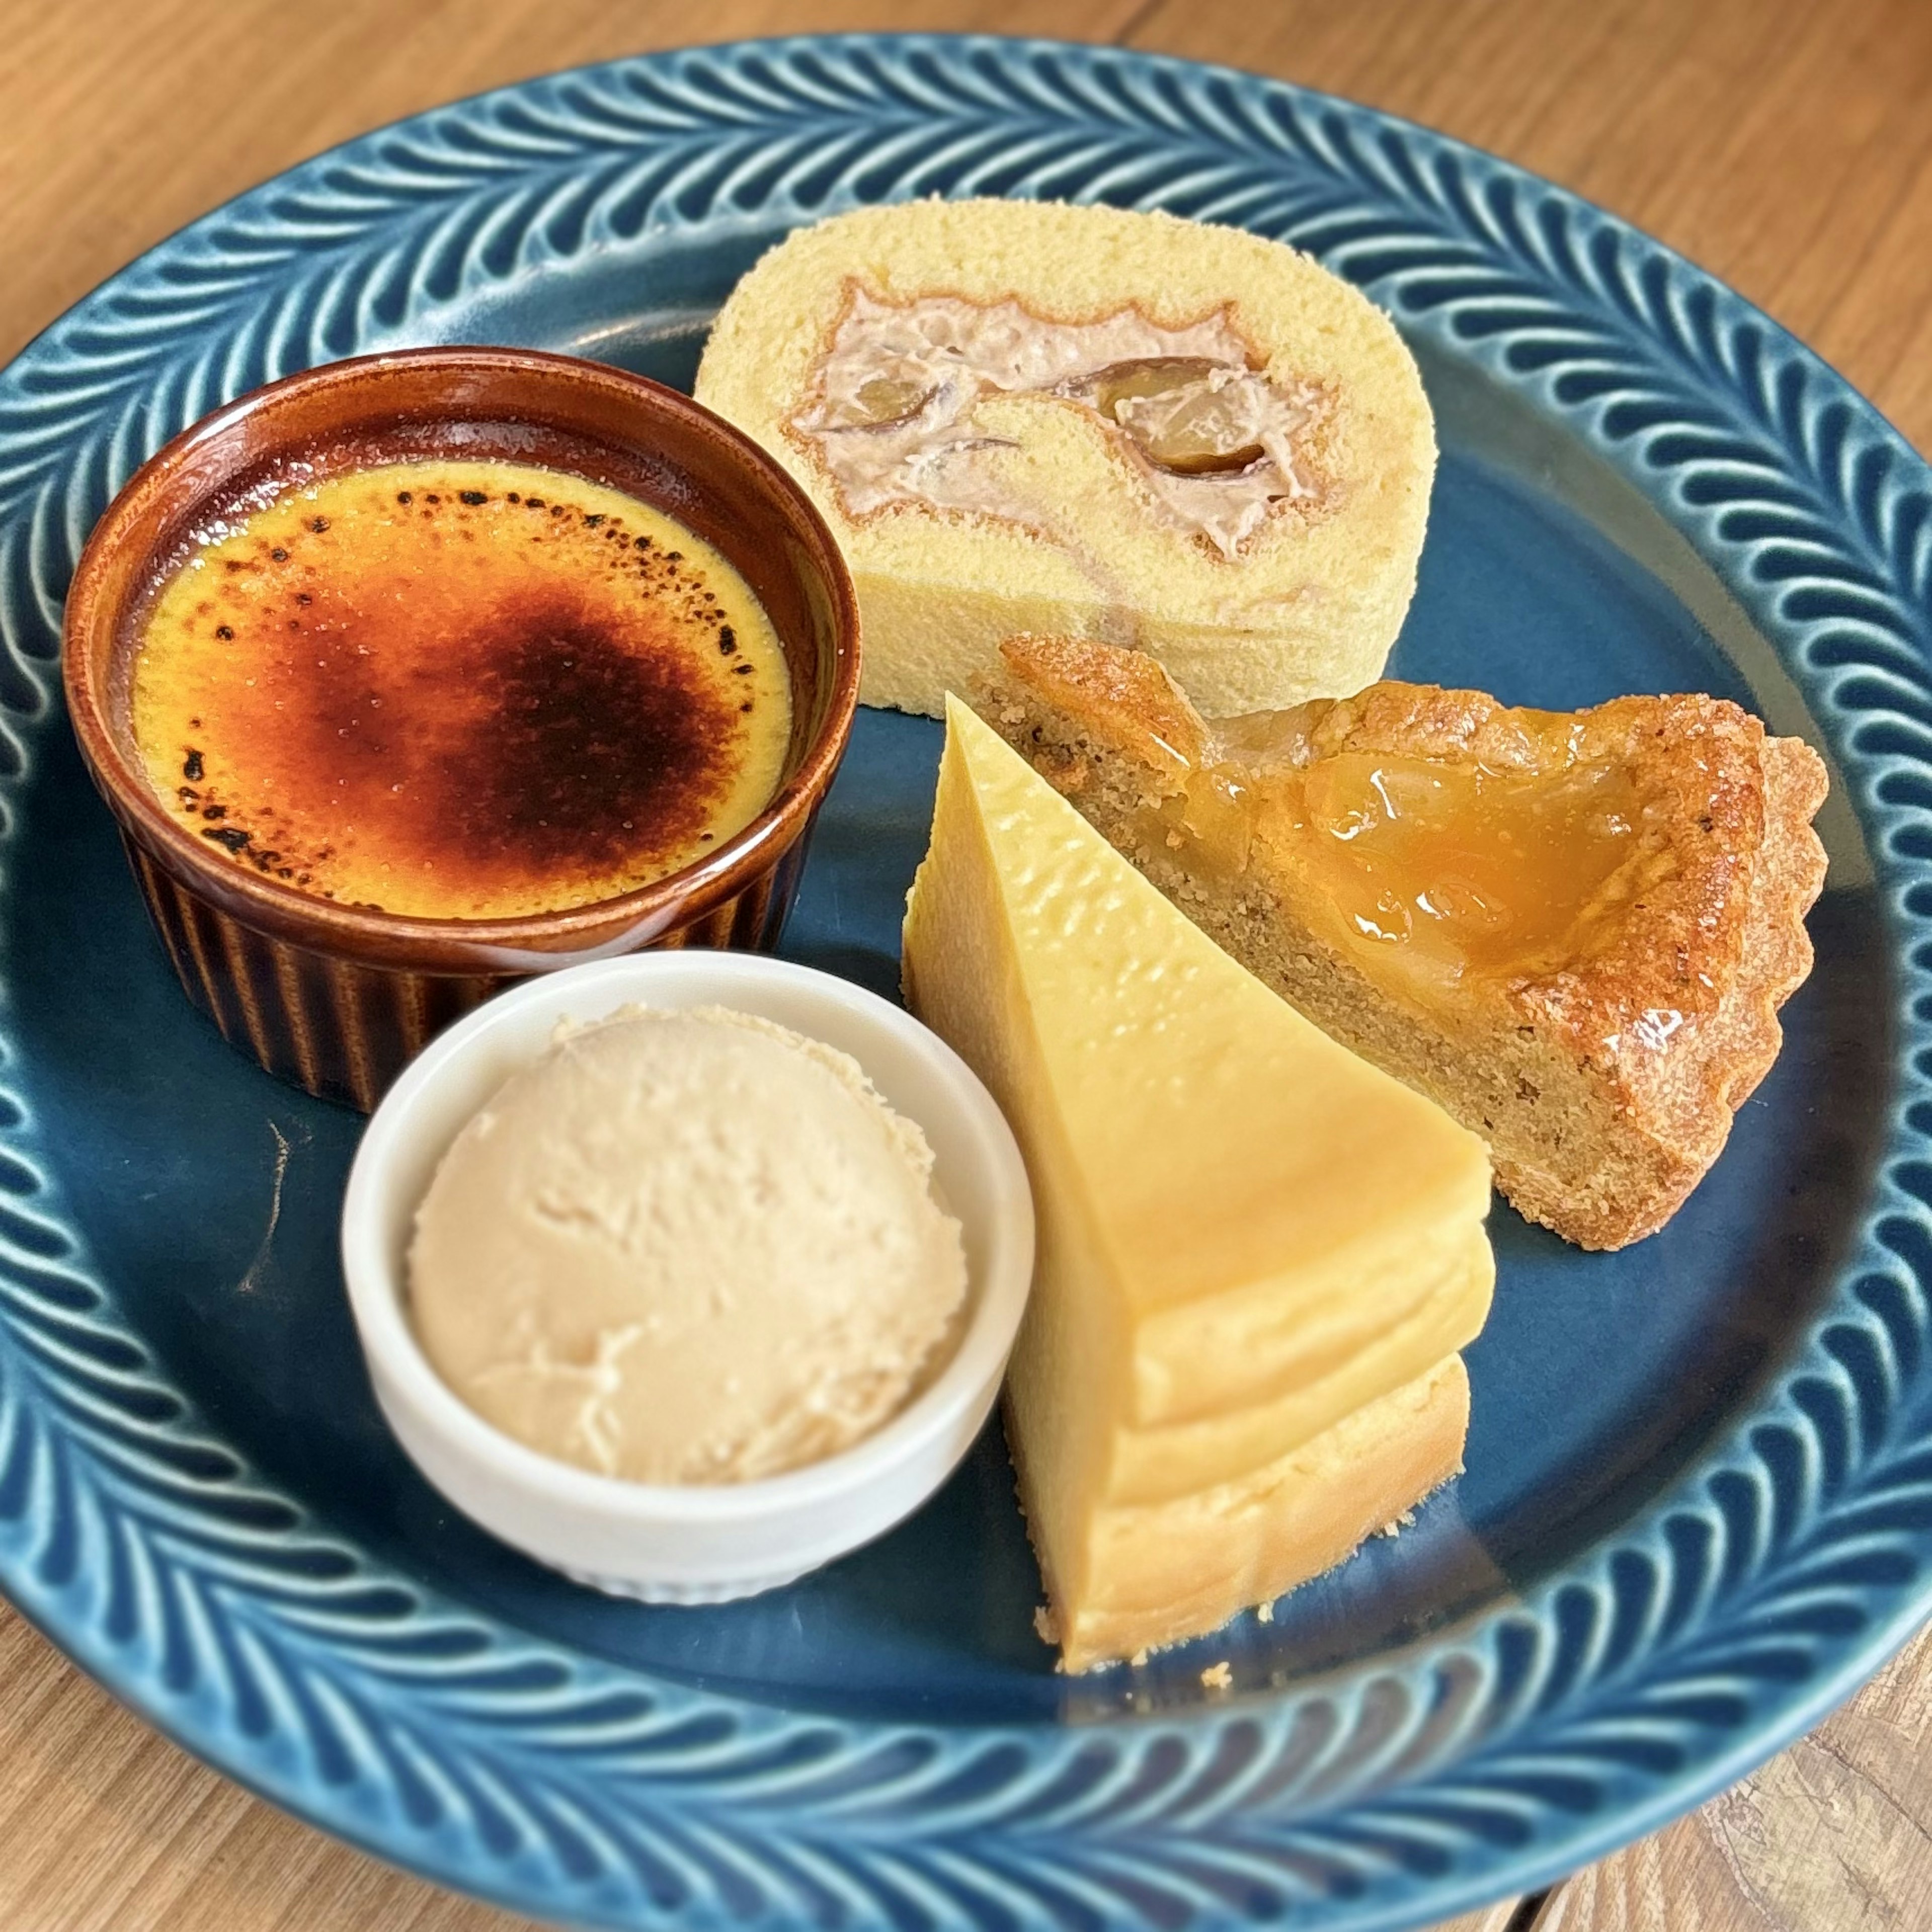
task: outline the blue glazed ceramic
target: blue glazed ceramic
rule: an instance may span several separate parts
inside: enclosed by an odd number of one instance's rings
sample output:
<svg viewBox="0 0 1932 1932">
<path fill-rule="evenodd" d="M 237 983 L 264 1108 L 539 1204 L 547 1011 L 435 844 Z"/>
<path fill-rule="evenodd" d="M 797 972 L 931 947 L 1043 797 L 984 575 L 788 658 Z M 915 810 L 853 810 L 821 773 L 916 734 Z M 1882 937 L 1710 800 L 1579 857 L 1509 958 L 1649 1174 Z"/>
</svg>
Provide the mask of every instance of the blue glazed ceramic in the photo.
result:
<svg viewBox="0 0 1932 1932">
<path fill-rule="evenodd" d="M 591 1924 L 884 1928 L 1413 1925 L 1554 1876 L 1705 1797 L 1844 1697 L 1932 1608 L 1932 477 L 1892 430 L 1806 350 L 1724 288 L 1613 219 L 1505 165 L 1372 112 L 1249 76 L 1106 50 L 984 40 L 850 38 L 674 52 L 532 83 L 429 114 L 310 163 L 183 232 L 90 297 L 0 377 L 0 1582 L 14 1602 L 118 1695 L 214 1764 L 302 1816 L 407 1866 L 516 1906 Z M 688 380 L 706 316 L 744 266 L 790 225 L 859 202 L 938 192 L 1095 198 L 1237 223 L 1307 248 L 1390 308 L 1424 362 L 1445 451 L 1420 586 L 1396 668 L 1544 705 L 1684 686 L 1735 695 L 1833 761 L 1816 972 L 1788 1010 L 1786 1049 L 1710 1179 L 1665 1233 L 1617 1256 L 1582 1255 L 1498 1208 L 1496 1312 L 1476 1348 L 1468 1474 L 1405 1532 L 1282 1604 L 1138 1670 L 1060 1679 L 1029 1626 L 1037 1587 L 996 1437 L 926 1510 L 884 1541 L 783 1592 L 705 1612 L 638 1607 L 570 1587 L 458 1520 L 404 1462 L 378 1420 L 355 1351 L 334 1260 L 334 1220 L 357 1120 L 268 1081 L 182 1002 L 57 710 L 56 617 L 76 550 L 115 487 L 161 440 L 222 399 L 310 362 L 395 343 L 484 338 L 574 350 Z M 791 953 L 890 991 L 902 895 L 925 838 L 937 728 L 862 713 L 790 929 Z M 1210 1695 L 1198 1673 L 1226 1658 L 1233 1688 Z"/>
</svg>

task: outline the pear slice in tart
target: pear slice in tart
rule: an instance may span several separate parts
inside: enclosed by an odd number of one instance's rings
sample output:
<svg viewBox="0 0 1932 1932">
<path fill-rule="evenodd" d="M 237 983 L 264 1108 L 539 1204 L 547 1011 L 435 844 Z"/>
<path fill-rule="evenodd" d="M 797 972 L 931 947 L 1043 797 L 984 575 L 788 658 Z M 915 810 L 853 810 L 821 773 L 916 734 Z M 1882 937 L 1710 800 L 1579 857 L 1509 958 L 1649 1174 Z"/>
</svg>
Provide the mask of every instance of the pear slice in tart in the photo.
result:
<svg viewBox="0 0 1932 1932">
<path fill-rule="evenodd" d="M 1490 1143 L 1498 1186 L 1523 1214 L 1586 1248 L 1617 1248 L 1656 1231 L 1677 1210 L 1723 1149 L 1734 1112 L 1768 1070 L 1782 1043 L 1776 1010 L 1808 973 L 1813 957 L 1802 919 L 1822 886 L 1826 857 L 1810 823 L 1827 790 L 1823 761 L 1800 740 L 1775 737 L 1733 703 L 1700 695 L 1630 696 L 1575 714 L 1512 709 L 1481 693 L 1383 681 L 1354 696 L 1207 723 L 1153 658 L 1097 643 L 1027 636 L 1009 640 L 977 701 L 983 715 L 1151 881 L 1250 970 L 1340 1041 L 1432 1099 Z"/>
</svg>

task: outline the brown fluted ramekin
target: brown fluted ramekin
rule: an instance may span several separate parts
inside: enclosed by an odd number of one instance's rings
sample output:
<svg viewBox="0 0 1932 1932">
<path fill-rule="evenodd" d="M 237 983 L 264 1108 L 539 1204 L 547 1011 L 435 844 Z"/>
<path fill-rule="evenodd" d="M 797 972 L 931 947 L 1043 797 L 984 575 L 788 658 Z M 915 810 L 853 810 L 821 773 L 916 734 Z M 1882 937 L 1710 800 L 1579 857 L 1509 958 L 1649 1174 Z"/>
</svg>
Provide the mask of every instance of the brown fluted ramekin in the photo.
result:
<svg viewBox="0 0 1932 1932">
<path fill-rule="evenodd" d="M 678 392 L 610 367 L 534 352 L 466 346 L 403 351 L 326 365 L 266 387 L 213 413 L 171 442 L 134 476 L 101 519 L 82 556 L 65 608 L 64 683 L 83 758 L 118 821 L 137 880 L 186 991 L 231 1042 L 309 1091 L 370 1108 L 395 1074 L 441 1026 L 516 976 L 651 946 L 768 947 L 775 942 L 802 868 L 808 834 L 848 737 L 859 683 L 859 624 L 849 574 L 823 519 L 783 469 L 742 434 Z M 742 573 L 773 621 L 790 669 L 794 726 L 780 789 L 753 823 L 694 866 L 622 896 L 552 914 L 498 920 L 430 920 L 337 904 L 244 868 L 183 828 L 154 795 L 132 734 L 130 670 L 146 602 L 223 505 L 256 494 L 281 472 L 396 460 L 412 454 L 502 458 L 585 476 L 651 503 L 712 543 Z"/>
</svg>

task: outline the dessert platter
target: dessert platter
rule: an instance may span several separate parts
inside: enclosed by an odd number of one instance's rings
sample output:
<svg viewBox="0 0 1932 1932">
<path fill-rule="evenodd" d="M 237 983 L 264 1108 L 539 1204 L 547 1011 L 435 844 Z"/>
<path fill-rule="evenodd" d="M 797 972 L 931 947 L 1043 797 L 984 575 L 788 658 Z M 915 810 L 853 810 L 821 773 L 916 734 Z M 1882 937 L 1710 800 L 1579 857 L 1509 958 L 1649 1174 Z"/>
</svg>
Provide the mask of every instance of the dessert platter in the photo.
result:
<svg viewBox="0 0 1932 1932">
<path fill-rule="evenodd" d="M 596 1925 L 1417 1926 L 1556 1876 L 1701 1800 L 1817 1719 L 1932 1610 L 1930 1055 L 1932 474 L 1846 385 L 1739 298 L 1606 214 L 1453 142 L 1281 83 L 1114 50 L 980 39 L 852 35 L 666 53 L 505 89 L 371 135 L 245 195 L 134 263 L 1 373 L 0 1591 L 136 1710 L 232 1777 L 382 1856 L 521 1910 Z"/>
</svg>

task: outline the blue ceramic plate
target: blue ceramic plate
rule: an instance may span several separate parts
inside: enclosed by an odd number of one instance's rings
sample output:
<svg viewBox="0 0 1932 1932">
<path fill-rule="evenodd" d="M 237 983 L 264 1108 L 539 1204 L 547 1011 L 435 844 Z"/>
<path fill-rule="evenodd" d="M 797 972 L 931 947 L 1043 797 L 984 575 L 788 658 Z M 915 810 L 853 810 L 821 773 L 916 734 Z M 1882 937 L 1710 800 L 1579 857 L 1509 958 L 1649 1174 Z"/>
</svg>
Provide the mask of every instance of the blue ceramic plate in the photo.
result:
<svg viewBox="0 0 1932 1932">
<path fill-rule="evenodd" d="M 1932 1604 L 1932 478 L 1900 440 L 1832 373 L 1738 297 L 1621 224 L 1509 166 L 1372 112 L 1252 77 L 1108 50 L 981 40 L 854 38 L 675 52 L 517 87 L 374 134 L 254 191 L 152 252 L 64 319 L 0 377 L 0 1582 L 20 1608 L 122 1697 L 216 1766 L 316 1823 L 431 1876 L 526 1910 L 597 1924 L 1005 1927 L 1409 1926 L 1555 1876 L 1701 1799 L 1813 1721 L 1905 1638 Z M 687 381 L 708 316 L 742 268 L 789 226 L 860 202 L 940 192 L 1099 199 L 1240 224 L 1307 248 L 1390 309 L 1423 359 L 1444 449 L 1420 588 L 1395 668 L 1550 706 L 1686 686 L 1735 696 L 1833 761 L 1816 970 L 1788 1010 L 1786 1048 L 1713 1174 L 1666 1232 L 1618 1256 L 1586 1256 L 1496 1209 L 1496 1310 L 1476 1348 L 1468 1474 L 1406 1533 L 1228 1632 L 1131 1671 L 1064 1680 L 1030 1628 L 1037 1587 L 997 1436 L 899 1532 L 792 1588 L 722 1610 L 643 1609 L 569 1586 L 455 1518 L 398 1454 L 371 1403 L 338 1280 L 334 1222 L 358 1120 L 277 1086 L 222 1045 L 180 997 L 76 758 L 56 694 L 56 616 L 76 548 L 118 482 L 168 435 L 224 398 L 304 364 L 393 344 L 484 339 L 576 350 Z M 890 990 L 902 898 L 926 834 L 938 728 L 866 712 L 824 819 L 788 944 L 793 955 Z M 1233 1688 L 1206 1694 L 1198 1673 L 1225 1657 Z"/>
</svg>

